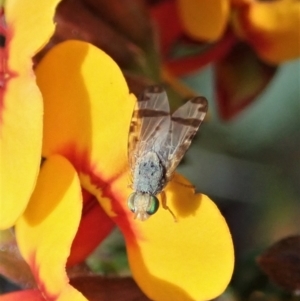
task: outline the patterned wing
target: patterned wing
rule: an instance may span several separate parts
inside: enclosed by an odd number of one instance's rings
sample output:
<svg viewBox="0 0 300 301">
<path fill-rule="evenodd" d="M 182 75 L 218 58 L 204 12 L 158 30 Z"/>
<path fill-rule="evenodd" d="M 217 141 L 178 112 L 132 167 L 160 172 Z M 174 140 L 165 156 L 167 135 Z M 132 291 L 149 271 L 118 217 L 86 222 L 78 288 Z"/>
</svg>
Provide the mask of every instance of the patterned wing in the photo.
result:
<svg viewBox="0 0 300 301">
<path fill-rule="evenodd" d="M 206 98 L 202 97 L 195 97 L 190 100 L 174 112 L 171 117 L 171 124 L 170 133 L 166 142 L 168 151 L 167 158 L 167 163 L 166 167 L 167 171 L 166 177 L 168 181 L 169 180 L 189 147 L 202 122 L 204 119 L 208 108 L 208 104 Z"/>
<path fill-rule="evenodd" d="M 168 100 L 167 95 L 163 88 L 159 86 L 151 86 L 144 91 L 138 99 L 133 113 L 129 131 L 128 150 L 128 157 L 131 170 L 134 169 L 136 161 L 146 152 L 150 150 L 156 150 L 161 147 L 167 136 L 171 124 L 169 103 Z"/>
</svg>

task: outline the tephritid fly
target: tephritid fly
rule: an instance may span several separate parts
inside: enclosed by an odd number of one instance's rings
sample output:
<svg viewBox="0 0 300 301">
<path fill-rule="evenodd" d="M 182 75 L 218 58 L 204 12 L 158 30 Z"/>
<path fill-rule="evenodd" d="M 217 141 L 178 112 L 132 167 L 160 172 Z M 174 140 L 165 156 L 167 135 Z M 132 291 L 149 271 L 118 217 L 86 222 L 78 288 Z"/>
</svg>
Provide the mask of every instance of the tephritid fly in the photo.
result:
<svg viewBox="0 0 300 301">
<path fill-rule="evenodd" d="M 163 88 L 159 86 L 151 86 L 145 90 L 138 99 L 132 118 L 130 126 L 128 146 L 128 155 L 133 181 L 132 187 L 135 191 L 128 197 L 128 206 L 133 213 L 135 218 L 143 221 L 156 212 L 159 206 L 159 202 L 156 195 L 162 192 L 191 143 L 206 114 L 208 106 L 207 101 L 204 97 L 196 97 L 191 99 L 178 109 L 171 115 L 167 95 Z"/>
</svg>

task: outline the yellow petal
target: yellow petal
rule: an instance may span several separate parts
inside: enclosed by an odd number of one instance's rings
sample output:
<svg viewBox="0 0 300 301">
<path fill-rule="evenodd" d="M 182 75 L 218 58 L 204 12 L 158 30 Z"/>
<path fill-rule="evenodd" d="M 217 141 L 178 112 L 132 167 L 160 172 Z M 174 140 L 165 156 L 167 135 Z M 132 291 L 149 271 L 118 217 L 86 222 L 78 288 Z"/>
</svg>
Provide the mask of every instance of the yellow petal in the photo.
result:
<svg viewBox="0 0 300 301">
<path fill-rule="evenodd" d="M 82 205 L 81 191 L 78 177 L 76 172 L 72 166 L 65 158 L 58 156 L 51 156 L 43 165 L 38 178 L 37 184 L 25 212 L 16 223 L 16 236 L 20 252 L 31 268 L 35 277 L 39 287 L 43 294 L 52 300 L 86 300 L 80 293 L 68 284 L 68 280 L 65 268 L 66 262 L 69 255 L 72 242 L 77 230 L 80 221 Z"/>
<path fill-rule="evenodd" d="M 7 27 L 5 47 L 1 55 L 1 65 L 3 74 L 4 86 L 0 98 L 1 145 L 0 152 L 1 166 L 0 189 L 1 208 L 0 229 L 4 229 L 13 225 L 25 208 L 35 184 L 40 162 L 42 137 L 42 97 L 36 84 L 32 69 L 32 57 L 46 41 L 54 30 L 53 18 L 54 10 L 58 0 L 44 1 L 34 0 L 16 0 L 14 1 L 5 1 L 5 16 Z"/>
<path fill-rule="evenodd" d="M 115 195 L 119 195 L 123 202 L 113 203 L 107 211 L 114 219 L 121 229 L 125 236 L 128 255 L 132 273 L 137 283 L 150 299 L 167 301 L 182 300 L 210 300 L 221 294 L 227 286 L 231 278 L 234 262 L 234 253 L 232 239 L 227 224 L 217 207 L 207 196 L 200 194 L 195 195 L 193 189 L 186 186 L 191 184 L 181 176 L 176 175 L 166 189 L 167 204 L 174 213 L 178 221 L 176 223 L 168 211 L 160 207 L 158 211 L 146 221 L 142 222 L 133 219 L 133 215 L 126 206 L 126 200 L 131 191 L 125 188 L 128 182 L 125 176 L 114 182 L 111 189 Z M 107 199 L 103 198 L 104 208 L 107 203 Z"/>
<path fill-rule="evenodd" d="M 36 71 L 38 84 L 44 96 L 45 113 L 44 124 L 44 138 L 43 153 L 46 157 L 55 153 L 61 153 L 70 160 L 80 174 L 83 184 L 87 190 L 93 189 L 87 185 L 92 181 L 93 187 L 98 188 L 105 183 L 115 178 L 127 168 L 127 145 L 129 126 L 135 100 L 135 96 L 129 94 L 128 87 L 120 69 L 112 59 L 102 51 L 87 43 L 76 41 L 69 41 L 58 45 L 51 50 L 42 61 Z M 100 193 L 98 189 L 95 193 Z"/>
<path fill-rule="evenodd" d="M 300 35 L 299 31 L 300 25 L 300 2 L 296 0 L 283 0 L 281 1 L 262 2 L 256 1 L 250 2 L 248 6 L 243 7 L 237 11 L 233 21 L 237 33 L 254 47 L 260 57 L 268 62 L 277 64 L 287 60 L 294 59 L 300 56 Z"/>
<path fill-rule="evenodd" d="M 200 0 L 177 0 L 179 14 L 181 18 L 182 24 L 187 34 L 191 36 L 192 38 L 203 41 L 213 41 L 218 39 L 223 33 L 226 27 L 227 22 L 229 13 L 229 0 L 206 0 L 208 1 Z"/>
</svg>

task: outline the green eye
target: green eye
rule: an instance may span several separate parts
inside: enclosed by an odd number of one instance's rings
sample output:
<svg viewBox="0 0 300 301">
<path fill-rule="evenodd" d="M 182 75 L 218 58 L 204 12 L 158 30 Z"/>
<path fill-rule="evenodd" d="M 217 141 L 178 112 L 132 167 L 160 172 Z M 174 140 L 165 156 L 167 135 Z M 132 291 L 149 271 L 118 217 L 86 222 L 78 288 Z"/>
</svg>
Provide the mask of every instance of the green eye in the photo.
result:
<svg viewBox="0 0 300 301">
<path fill-rule="evenodd" d="M 136 193 L 132 193 L 129 197 L 127 203 L 128 206 L 130 210 L 134 213 L 135 211 L 134 201 L 135 199 Z"/>
<path fill-rule="evenodd" d="M 146 211 L 147 214 L 152 215 L 157 211 L 159 207 L 159 203 L 158 199 L 154 196 L 150 196 L 150 202 Z"/>
</svg>

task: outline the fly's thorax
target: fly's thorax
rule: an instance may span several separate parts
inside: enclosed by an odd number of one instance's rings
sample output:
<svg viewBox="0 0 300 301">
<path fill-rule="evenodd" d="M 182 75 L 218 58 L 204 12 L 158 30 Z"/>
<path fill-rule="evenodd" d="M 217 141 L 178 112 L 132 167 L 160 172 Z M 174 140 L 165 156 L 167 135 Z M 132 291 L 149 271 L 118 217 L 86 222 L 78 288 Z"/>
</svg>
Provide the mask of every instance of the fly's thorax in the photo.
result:
<svg viewBox="0 0 300 301">
<path fill-rule="evenodd" d="M 148 193 L 152 195 L 156 195 L 161 191 L 164 186 L 165 180 L 165 170 L 158 156 L 155 152 L 151 151 L 144 156 L 140 158 L 135 167 L 133 176 L 134 176 L 133 182 L 133 186 L 134 190 L 139 192 Z"/>
</svg>

